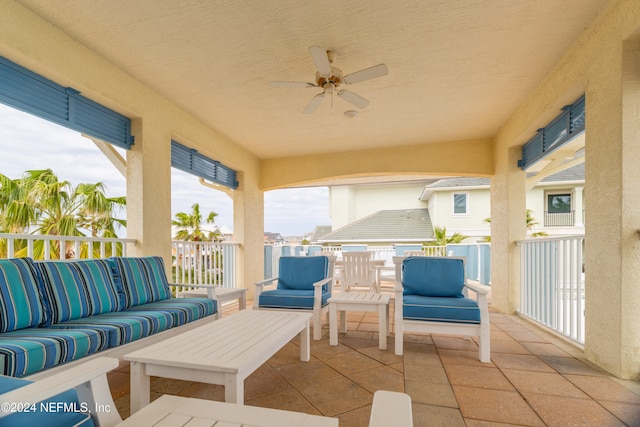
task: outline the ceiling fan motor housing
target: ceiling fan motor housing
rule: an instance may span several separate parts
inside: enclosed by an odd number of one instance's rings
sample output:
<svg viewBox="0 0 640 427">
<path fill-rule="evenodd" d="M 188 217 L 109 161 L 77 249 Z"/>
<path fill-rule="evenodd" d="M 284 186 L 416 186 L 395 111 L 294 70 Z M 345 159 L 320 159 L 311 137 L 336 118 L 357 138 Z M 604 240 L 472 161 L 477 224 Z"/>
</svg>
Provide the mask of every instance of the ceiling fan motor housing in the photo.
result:
<svg viewBox="0 0 640 427">
<path fill-rule="evenodd" d="M 335 67 L 331 67 L 331 74 L 327 77 L 322 75 L 318 72 L 316 72 L 316 82 L 317 86 L 324 88 L 328 86 L 338 87 L 343 81 L 343 76 L 341 70 Z"/>
</svg>

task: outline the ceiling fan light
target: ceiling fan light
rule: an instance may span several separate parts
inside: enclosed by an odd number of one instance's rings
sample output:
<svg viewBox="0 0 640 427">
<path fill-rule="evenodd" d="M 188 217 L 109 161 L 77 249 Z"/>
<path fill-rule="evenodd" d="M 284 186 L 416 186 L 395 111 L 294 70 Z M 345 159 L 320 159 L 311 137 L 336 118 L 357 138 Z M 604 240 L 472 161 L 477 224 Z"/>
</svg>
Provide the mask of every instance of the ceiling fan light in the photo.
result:
<svg viewBox="0 0 640 427">
<path fill-rule="evenodd" d="M 352 119 L 358 116 L 358 111 L 354 110 L 348 110 L 344 112 L 344 116 L 350 119 Z"/>
</svg>

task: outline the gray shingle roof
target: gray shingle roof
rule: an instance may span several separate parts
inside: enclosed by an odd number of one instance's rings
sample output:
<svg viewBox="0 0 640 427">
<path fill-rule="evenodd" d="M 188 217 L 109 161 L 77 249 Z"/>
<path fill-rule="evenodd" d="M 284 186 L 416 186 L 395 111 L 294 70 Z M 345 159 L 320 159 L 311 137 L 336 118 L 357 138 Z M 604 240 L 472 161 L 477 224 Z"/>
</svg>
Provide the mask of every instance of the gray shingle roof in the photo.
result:
<svg viewBox="0 0 640 427">
<path fill-rule="evenodd" d="M 316 226 L 310 238 L 310 242 L 313 243 L 317 243 L 322 238 L 328 234 L 331 233 L 332 228 L 329 224 L 329 226 Z"/>
<path fill-rule="evenodd" d="M 449 178 L 440 180 L 432 184 L 425 187 L 431 189 L 436 188 L 466 187 L 486 186 L 490 185 L 490 178 Z"/>
<path fill-rule="evenodd" d="M 428 209 L 406 209 L 402 210 L 382 210 L 342 227 L 323 237 L 318 241 L 327 243 L 350 242 L 362 243 L 367 242 L 410 242 L 425 241 L 433 239 L 433 228 Z"/>
<path fill-rule="evenodd" d="M 577 165 L 556 173 L 545 178 L 540 181 L 542 182 L 551 182 L 574 181 L 584 181 L 585 177 L 584 162 Z"/>
</svg>

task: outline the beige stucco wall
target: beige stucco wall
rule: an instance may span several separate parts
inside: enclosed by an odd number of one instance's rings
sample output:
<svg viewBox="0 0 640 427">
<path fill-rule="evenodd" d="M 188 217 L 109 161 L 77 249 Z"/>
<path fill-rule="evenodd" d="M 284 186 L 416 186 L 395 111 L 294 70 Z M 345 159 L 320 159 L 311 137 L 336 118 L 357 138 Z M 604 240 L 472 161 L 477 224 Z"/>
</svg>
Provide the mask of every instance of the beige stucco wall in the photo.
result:
<svg viewBox="0 0 640 427">
<path fill-rule="evenodd" d="M 636 283 L 640 266 L 640 244 L 637 233 L 640 223 L 640 208 L 637 202 L 640 198 L 640 168 L 636 167 L 640 160 L 638 114 L 640 110 L 638 96 L 640 89 L 637 33 L 640 28 L 640 1 L 620 0 L 611 2 L 564 56 L 531 96 L 501 130 L 495 140 L 496 175 L 492 180 L 492 275 L 492 299 L 495 306 L 504 311 L 514 311 L 517 307 L 518 262 L 515 241 L 523 237 L 524 231 L 516 219 L 524 214 L 523 173 L 514 165 L 519 156 L 509 148 L 519 146 L 532 136 L 537 128 L 544 126 L 559 113 L 561 107 L 586 93 L 586 182 L 584 197 L 588 206 L 586 234 L 586 332 L 585 353 L 588 358 L 618 376 L 629 379 L 640 376 L 640 291 Z M 634 43 L 624 44 L 632 38 Z"/>
<path fill-rule="evenodd" d="M 420 201 L 418 197 L 424 188 L 424 183 L 406 183 L 400 184 L 353 186 L 335 186 L 330 188 L 330 214 L 333 231 L 352 222 L 381 210 L 408 209 L 423 209 L 427 207 L 426 202 Z"/>
<path fill-rule="evenodd" d="M 171 259 L 170 236 L 171 209 L 170 170 L 170 143 L 171 137 L 239 171 L 243 178 L 238 196 L 239 202 L 234 201 L 234 229 L 238 231 L 235 240 L 242 244 L 242 252 L 253 258 L 239 272 L 239 286 L 262 279 L 263 217 L 263 197 L 259 185 L 259 163 L 257 158 L 208 127 L 199 120 L 123 72 L 106 60 L 13 1 L 4 0 L 0 17 L 0 55 L 64 86 L 73 87 L 87 97 L 133 119 L 132 128 L 137 142 L 127 156 L 128 236 L 137 239 L 138 243 L 130 254 L 162 255 L 167 263 Z"/>
<path fill-rule="evenodd" d="M 491 140 L 485 139 L 479 140 L 439 143 L 339 153 L 261 160 L 261 183 L 263 191 L 305 183 L 312 183 L 329 178 L 422 174 L 426 176 L 490 176 L 493 172 L 493 153 Z"/>
</svg>

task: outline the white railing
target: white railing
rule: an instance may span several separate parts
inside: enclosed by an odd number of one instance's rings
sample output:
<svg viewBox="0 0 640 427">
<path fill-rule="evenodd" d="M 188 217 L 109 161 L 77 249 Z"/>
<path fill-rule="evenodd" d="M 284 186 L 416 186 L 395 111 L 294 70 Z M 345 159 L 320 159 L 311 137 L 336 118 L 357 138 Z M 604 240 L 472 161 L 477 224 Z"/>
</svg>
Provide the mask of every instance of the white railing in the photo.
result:
<svg viewBox="0 0 640 427">
<path fill-rule="evenodd" d="M 112 256 L 127 256 L 127 244 L 134 244 L 136 239 L 116 238 L 101 238 L 82 236 L 62 236 L 19 234 L 10 234 L 0 233 L 0 256 L 5 258 L 24 257 L 47 260 L 56 259 L 81 259 L 106 258 Z"/>
<path fill-rule="evenodd" d="M 236 287 L 237 247 L 240 245 L 236 243 L 172 241 L 173 273 L 173 283 L 187 284 L 205 284 L 219 286 L 227 288 Z M 191 290 L 187 285 L 177 291 Z"/>
<path fill-rule="evenodd" d="M 585 330 L 584 315 L 585 300 L 583 258 L 584 236 L 573 236 L 569 237 L 528 239 L 516 242 L 520 249 L 521 265 L 520 298 L 519 314 L 529 318 L 580 344 L 584 344 L 584 334 Z"/>
</svg>

